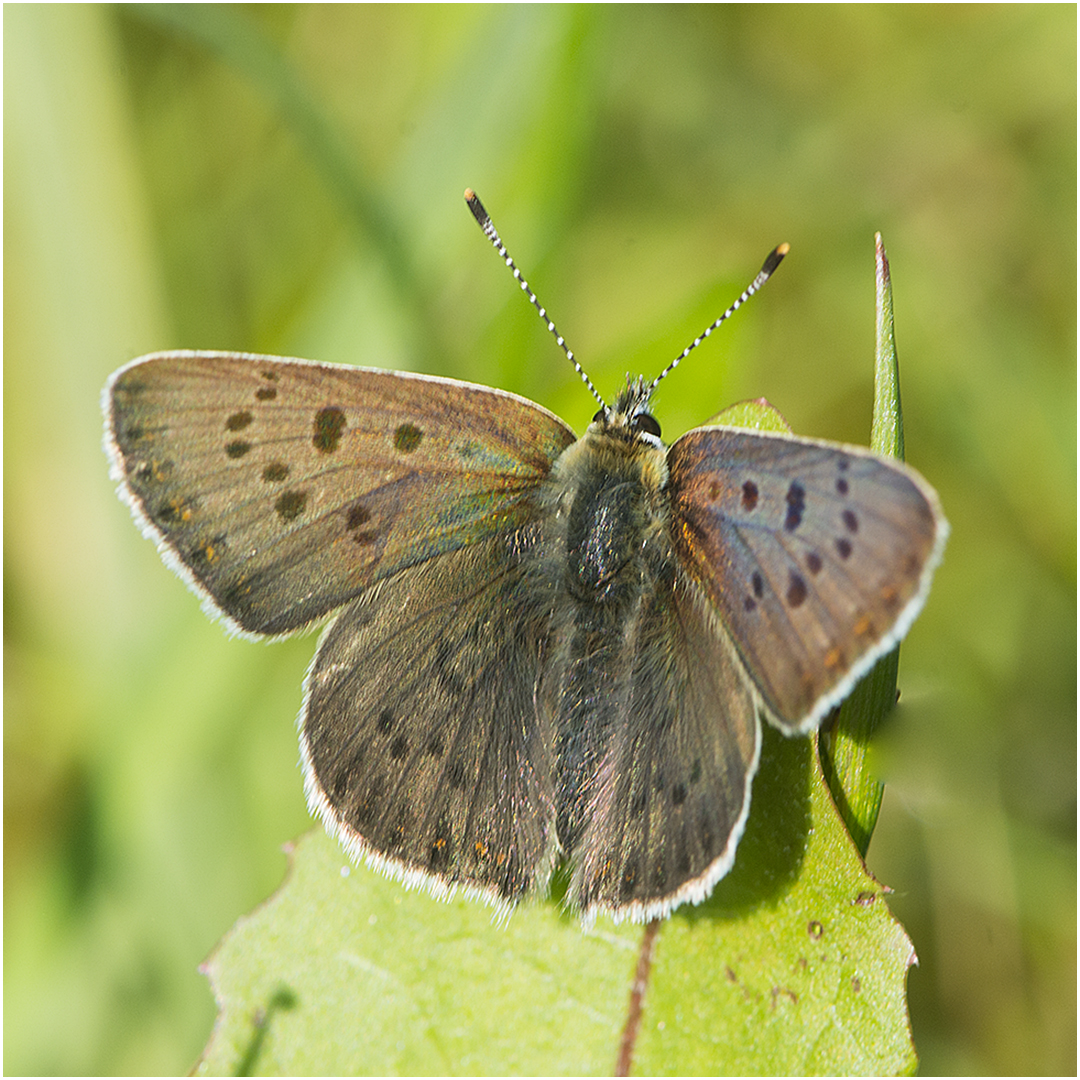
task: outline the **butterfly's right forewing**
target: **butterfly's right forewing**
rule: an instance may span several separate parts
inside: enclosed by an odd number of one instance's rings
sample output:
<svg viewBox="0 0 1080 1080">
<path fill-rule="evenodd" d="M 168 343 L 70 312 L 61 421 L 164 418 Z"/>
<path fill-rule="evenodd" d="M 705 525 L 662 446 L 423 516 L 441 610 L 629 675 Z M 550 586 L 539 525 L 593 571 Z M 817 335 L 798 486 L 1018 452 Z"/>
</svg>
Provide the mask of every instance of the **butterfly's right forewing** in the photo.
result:
<svg viewBox="0 0 1080 1080">
<path fill-rule="evenodd" d="M 788 732 L 808 730 L 847 694 L 873 661 L 897 643 L 921 608 L 948 532 L 935 494 L 917 472 L 860 448 L 782 435 L 713 427 L 693 430 L 675 442 L 668 455 L 674 523 L 672 533 L 681 565 L 698 581 L 722 620 L 774 723 Z"/>
</svg>

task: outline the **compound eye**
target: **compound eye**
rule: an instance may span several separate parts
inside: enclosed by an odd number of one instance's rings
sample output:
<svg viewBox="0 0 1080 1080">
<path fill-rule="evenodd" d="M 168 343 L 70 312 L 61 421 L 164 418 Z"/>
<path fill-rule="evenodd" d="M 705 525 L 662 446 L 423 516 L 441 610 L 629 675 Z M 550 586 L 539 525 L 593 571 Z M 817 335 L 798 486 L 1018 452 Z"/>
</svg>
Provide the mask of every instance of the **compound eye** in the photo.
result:
<svg viewBox="0 0 1080 1080">
<path fill-rule="evenodd" d="M 602 408 L 593 416 L 593 422 L 596 423 L 603 421 L 606 417 L 606 412 L 604 408 Z"/>
<path fill-rule="evenodd" d="M 637 432 L 645 433 L 659 438 L 661 434 L 661 428 L 659 422 L 650 413 L 644 412 L 634 417 L 632 424 L 633 429 Z"/>
</svg>

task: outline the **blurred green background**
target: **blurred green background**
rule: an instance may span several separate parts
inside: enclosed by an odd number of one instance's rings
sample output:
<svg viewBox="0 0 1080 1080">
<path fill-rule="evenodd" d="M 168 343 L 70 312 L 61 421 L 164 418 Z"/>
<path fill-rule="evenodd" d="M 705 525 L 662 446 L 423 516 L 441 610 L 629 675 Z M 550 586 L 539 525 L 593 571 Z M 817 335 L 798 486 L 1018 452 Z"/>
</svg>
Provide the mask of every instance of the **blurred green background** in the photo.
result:
<svg viewBox="0 0 1080 1080">
<path fill-rule="evenodd" d="M 656 405 L 669 438 L 738 399 L 766 395 L 802 434 L 867 442 L 873 345 L 873 231 L 882 230 L 892 263 L 909 460 L 937 487 L 954 531 L 927 607 L 902 649 L 900 705 L 874 749 L 888 792 L 869 856 L 921 958 L 908 979 L 913 1030 L 924 1073 L 1075 1073 L 1076 1066 L 1076 7 L 979 8 L 327 7 L 201 8 L 6 7 L 4 14 L 4 447 L 5 451 L 4 1070 L 9 1073 L 184 1072 L 208 1038 L 216 1009 L 197 966 L 235 919 L 273 891 L 286 867 L 281 844 L 308 828 L 293 723 L 314 636 L 265 647 L 226 638 L 137 532 L 106 474 L 98 396 L 110 371 L 141 352 L 178 347 L 237 349 L 435 372 L 499 386 L 534 398 L 582 429 L 596 408 L 477 229 L 461 199 L 466 184 L 480 192 L 511 250 L 602 392 L 613 393 L 625 371 L 655 373 L 741 290 L 773 244 L 789 240 L 793 253 L 761 296 L 666 383 Z"/>
</svg>

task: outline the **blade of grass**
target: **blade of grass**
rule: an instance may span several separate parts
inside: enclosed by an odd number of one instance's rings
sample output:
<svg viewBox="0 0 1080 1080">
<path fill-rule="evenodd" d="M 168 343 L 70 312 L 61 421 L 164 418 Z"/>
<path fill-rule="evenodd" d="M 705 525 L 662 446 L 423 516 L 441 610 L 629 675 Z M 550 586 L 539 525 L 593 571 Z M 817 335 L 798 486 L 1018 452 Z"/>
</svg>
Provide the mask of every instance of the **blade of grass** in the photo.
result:
<svg viewBox="0 0 1080 1080">
<path fill-rule="evenodd" d="M 834 724 L 822 729 L 819 741 L 823 770 L 839 810 L 862 856 L 866 855 L 880 809 L 884 786 L 868 768 L 867 754 L 872 735 L 895 704 L 899 647 L 880 659 L 839 708 Z M 883 456 L 904 459 L 903 423 L 894 328 L 890 268 L 880 233 L 875 235 L 876 269 L 876 319 L 875 386 L 870 448 Z"/>
</svg>

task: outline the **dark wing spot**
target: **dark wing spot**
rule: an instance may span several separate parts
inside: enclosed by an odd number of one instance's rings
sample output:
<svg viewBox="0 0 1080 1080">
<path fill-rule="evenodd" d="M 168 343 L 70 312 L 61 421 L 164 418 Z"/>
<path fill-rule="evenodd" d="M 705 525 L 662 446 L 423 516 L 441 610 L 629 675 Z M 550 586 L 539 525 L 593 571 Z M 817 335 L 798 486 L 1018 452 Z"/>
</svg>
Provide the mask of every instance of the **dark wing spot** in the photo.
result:
<svg viewBox="0 0 1080 1080">
<path fill-rule="evenodd" d="M 757 599 L 762 599 L 764 594 L 764 585 L 762 577 L 760 573 L 756 571 L 752 575 L 751 582 L 754 594 Z"/>
<path fill-rule="evenodd" d="M 674 858 L 675 866 L 678 873 L 684 878 L 689 876 L 691 871 L 691 858 L 687 842 L 687 838 L 684 832 L 680 832 L 677 837 Z"/>
<path fill-rule="evenodd" d="M 836 490 L 840 495 L 845 496 L 849 493 L 849 483 L 845 478 L 841 477 L 836 480 Z"/>
<path fill-rule="evenodd" d="M 629 859 L 622 872 L 620 884 L 621 899 L 629 899 L 636 890 L 638 878 L 638 868 L 636 862 Z"/>
<path fill-rule="evenodd" d="M 806 565 L 810 572 L 815 575 L 821 571 L 823 564 L 821 556 L 816 552 L 809 552 L 806 558 Z"/>
<path fill-rule="evenodd" d="M 703 851 L 707 854 L 711 856 L 714 850 L 714 846 L 715 838 L 711 827 L 706 820 L 701 823 L 699 836 Z"/>
<path fill-rule="evenodd" d="M 399 426 L 394 432 L 393 441 L 395 448 L 402 453 L 411 453 L 419 447 L 423 437 L 422 431 L 413 424 L 407 423 Z"/>
<path fill-rule="evenodd" d="M 331 453 L 337 450 L 346 424 L 346 418 L 343 410 L 334 406 L 328 406 L 316 412 L 314 422 L 313 444 L 317 450 L 323 453 Z"/>
<path fill-rule="evenodd" d="M 227 456 L 232 459 L 237 459 L 242 457 L 249 453 L 252 448 L 252 443 L 244 440 L 234 440 L 226 445 L 225 450 Z"/>
<path fill-rule="evenodd" d="M 843 522 L 848 531 L 854 534 L 858 532 L 858 519 L 854 511 L 848 509 L 843 512 L 841 516 Z"/>
<path fill-rule="evenodd" d="M 359 502 L 348 508 L 346 519 L 346 528 L 355 542 L 363 545 L 374 543 L 378 536 L 378 531 L 374 529 L 366 529 L 362 527 L 371 520 L 371 512 Z"/>
<path fill-rule="evenodd" d="M 305 491 L 290 491 L 282 494 L 275 502 L 275 509 L 281 519 L 285 521 L 295 520 L 304 510 L 308 497 Z"/>
<path fill-rule="evenodd" d="M 450 764 L 447 775 L 450 786 L 454 789 L 460 790 L 465 787 L 467 776 L 465 767 L 461 759 L 456 759 Z"/>
<path fill-rule="evenodd" d="M 388 710 L 384 710 L 380 715 L 376 725 L 376 729 L 379 734 L 386 735 L 390 733 L 394 725 L 394 718 L 392 713 Z"/>
<path fill-rule="evenodd" d="M 402 760 L 407 756 L 409 749 L 409 744 L 407 739 L 403 734 L 399 734 L 394 740 L 390 749 L 390 754 L 393 759 L 398 761 Z"/>
<path fill-rule="evenodd" d="M 789 583 L 786 598 L 789 607 L 796 608 L 802 605 L 806 600 L 808 593 L 807 587 L 803 578 L 795 572 L 790 572 Z"/>
<path fill-rule="evenodd" d="M 285 480 L 288 476 L 290 471 L 288 466 L 281 462 L 273 462 L 264 468 L 262 475 L 263 480 L 267 482 L 280 482 Z"/>
<path fill-rule="evenodd" d="M 280 374 L 276 371 L 272 369 L 266 369 L 261 372 L 262 378 L 267 381 L 277 383 L 280 379 Z"/>
<path fill-rule="evenodd" d="M 671 798 L 673 805 L 678 806 L 682 805 L 685 801 L 687 796 L 687 789 L 685 785 L 681 783 L 676 783 L 673 787 L 671 793 Z"/>
<path fill-rule="evenodd" d="M 850 541 L 842 537 L 836 539 L 835 544 L 838 553 L 841 559 L 847 560 L 852 553 L 852 545 Z"/>
<path fill-rule="evenodd" d="M 365 826 L 374 821 L 382 804 L 384 788 L 384 778 L 380 775 L 374 775 L 369 780 L 363 791 L 358 795 L 350 817 L 350 822 L 359 826 Z"/>
<path fill-rule="evenodd" d="M 755 509 L 759 496 L 759 490 L 757 484 L 749 480 L 744 482 L 742 489 L 742 504 L 744 508 L 749 511 Z"/>
<path fill-rule="evenodd" d="M 793 482 L 789 487 L 786 497 L 787 509 L 784 525 L 785 530 L 791 532 L 796 530 L 801 523 L 805 506 L 805 489 L 799 482 Z"/>
<path fill-rule="evenodd" d="M 743 603 L 744 610 L 748 613 L 756 609 L 757 603 L 752 596 L 745 596 Z"/>
<path fill-rule="evenodd" d="M 251 424 L 253 419 L 253 415 L 250 411 L 244 410 L 235 413 L 228 417 L 225 426 L 227 431 L 238 431 L 242 430 Z"/>
<path fill-rule="evenodd" d="M 433 734 L 429 739 L 427 745 L 427 751 L 432 757 L 441 758 L 445 752 L 445 746 L 442 737 L 437 734 Z"/>
<path fill-rule="evenodd" d="M 690 784 L 697 784 L 701 780 L 703 772 L 702 763 L 700 758 L 696 758 L 693 763 L 690 776 Z"/>
<path fill-rule="evenodd" d="M 272 387 L 262 387 L 257 390 L 255 395 L 258 400 L 263 401 L 275 400 L 278 392 L 276 388 Z"/>
<path fill-rule="evenodd" d="M 716 480 L 714 479 L 709 483 L 708 496 L 709 501 L 714 502 L 719 501 L 723 491 L 723 486 Z"/>
<path fill-rule="evenodd" d="M 351 782 L 355 777 L 360 775 L 364 757 L 364 746 L 359 746 L 352 750 L 349 757 L 337 770 L 331 786 L 331 792 L 334 797 L 335 803 L 340 803 L 351 786 Z"/>
</svg>

